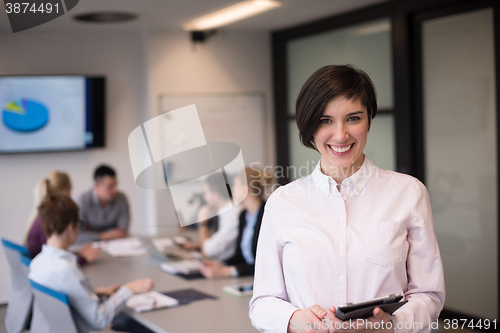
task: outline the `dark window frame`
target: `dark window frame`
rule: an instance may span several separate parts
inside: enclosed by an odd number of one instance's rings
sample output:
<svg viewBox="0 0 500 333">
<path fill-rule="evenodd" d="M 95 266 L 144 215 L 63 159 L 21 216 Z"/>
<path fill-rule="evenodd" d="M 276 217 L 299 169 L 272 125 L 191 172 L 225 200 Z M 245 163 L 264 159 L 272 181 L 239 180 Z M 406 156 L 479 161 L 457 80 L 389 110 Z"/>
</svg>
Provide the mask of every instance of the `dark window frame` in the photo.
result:
<svg viewBox="0 0 500 333">
<path fill-rule="evenodd" d="M 500 1 L 488 0 L 394 0 L 323 19 L 310 23 L 278 31 L 272 32 L 272 52 L 275 119 L 277 166 L 286 169 L 290 162 L 288 139 L 288 122 L 296 117 L 288 114 L 286 43 L 291 40 L 383 18 L 389 18 L 392 26 L 392 52 L 394 109 L 389 111 L 395 116 L 396 169 L 400 172 L 410 174 L 425 182 L 424 138 L 422 98 L 421 35 L 421 24 L 423 20 L 488 8 L 492 8 L 494 13 L 494 36 L 496 96 L 500 95 Z M 497 97 L 497 143 L 498 207 L 500 207 L 500 99 Z M 441 317 L 450 319 L 459 318 L 479 319 L 446 309 L 442 312 Z M 280 178 L 279 183 L 283 185 L 289 182 L 289 178 Z M 498 210 L 497 225 L 500 220 L 500 209 Z M 500 225 L 497 244 L 500 244 Z M 500 277 L 500 262 L 498 266 Z M 500 259 L 500 246 L 498 256 Z"/>
</svg>

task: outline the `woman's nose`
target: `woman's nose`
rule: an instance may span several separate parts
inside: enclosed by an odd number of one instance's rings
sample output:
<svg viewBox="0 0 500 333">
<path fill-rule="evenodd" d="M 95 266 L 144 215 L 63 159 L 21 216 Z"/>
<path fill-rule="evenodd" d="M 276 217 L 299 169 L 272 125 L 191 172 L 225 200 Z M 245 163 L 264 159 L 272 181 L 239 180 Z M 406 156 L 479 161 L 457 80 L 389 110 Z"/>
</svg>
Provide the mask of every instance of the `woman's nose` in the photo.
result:
<svg viewBox="0 0 500 333">
<path fill-rule="evenodd" d="M 332 136 L 335 140 L 336 142 L 341 143 L 346 142 L 348 139 L 349 135 L 347 130 L 344 124 L 337 124 L 339 125 L 335 126 Z"/>
</svg>

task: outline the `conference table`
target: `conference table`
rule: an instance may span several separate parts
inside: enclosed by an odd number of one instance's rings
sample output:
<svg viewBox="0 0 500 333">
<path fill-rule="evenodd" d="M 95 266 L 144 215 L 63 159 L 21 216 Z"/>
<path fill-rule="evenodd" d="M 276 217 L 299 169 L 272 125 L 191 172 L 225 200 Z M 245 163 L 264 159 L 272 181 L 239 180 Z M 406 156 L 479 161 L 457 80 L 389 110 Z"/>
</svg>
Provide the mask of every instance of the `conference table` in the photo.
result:
<svg viewBox="0 0 500 333">
<path fill-rule="evenodd" d="M 143 313 L 137 313 L 126 307 L 125 312 L 143 325 L 156 332 L 166 333 L 203 332 L 211 333 L 237 332 L 242 333 L 258 331 L 252 326 L 248 315 L 250 296 L 239 297 L 228 294 L 222 290 L 224 286 L 244 283 L 253 281 L 253 277 L 213 279 L 204 279 L 186 280 L 181 277 L 169 274 L 159 270 L 160 260 L 165 260 L 159 253 L 155 253 L 154 249 L 147 238 L 139 238 L 148 249 L 148 255 L 125 257 L 113 257 L 103 251 L 99 259 L 83 268 L 92 285 L 96 287 L 125 283 L 138 278 L 149 277 L 154 281 L 156 292 L 170 292 L 185 289 L 194 289 L 216 297 L 217 299 L 205 299 L 196 301 L 176 307 L 160 309 Z"/>
</svg>

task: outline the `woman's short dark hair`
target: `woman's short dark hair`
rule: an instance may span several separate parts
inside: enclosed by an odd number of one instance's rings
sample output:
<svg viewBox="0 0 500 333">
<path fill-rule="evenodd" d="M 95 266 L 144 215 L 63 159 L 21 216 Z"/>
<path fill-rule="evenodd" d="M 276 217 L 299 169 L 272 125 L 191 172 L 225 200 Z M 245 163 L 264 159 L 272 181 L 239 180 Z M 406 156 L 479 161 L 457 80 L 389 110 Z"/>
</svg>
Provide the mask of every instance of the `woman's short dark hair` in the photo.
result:
<svg viewBox="0 0 500 333">
<path fill-rule="evenodd" d="M 298 96 L 296 104 L 296 118 L 300 139 L 303 145 L 309 148 L 317 150 L 315 145 L 313 136 L 319 126 L 321 117 L 328 102 L 338 96 L 343 96 L 347 99 L 355 101 L 360 100 L 362 105 L 367 109 L 369 124 L 370 125 L 377 112 L 376 92 L 373 83 L 369 77 L 365 72 L 350 65 L 329 65 L 319 69 L 311 75 L 302 88 Z"/>
<path fill-rule="evenodd" d="M 38 208 L 38 214 L 40 219 L 41 227 L 47 238 L 54 234 L 61 235 L 71 223 L 75 227 L 79 222 L 78 213 L 78 207 L 70 197 L 60 194 L 54 194 L 52 195 L 48 195 L 42 202 Z"/>
</svg>

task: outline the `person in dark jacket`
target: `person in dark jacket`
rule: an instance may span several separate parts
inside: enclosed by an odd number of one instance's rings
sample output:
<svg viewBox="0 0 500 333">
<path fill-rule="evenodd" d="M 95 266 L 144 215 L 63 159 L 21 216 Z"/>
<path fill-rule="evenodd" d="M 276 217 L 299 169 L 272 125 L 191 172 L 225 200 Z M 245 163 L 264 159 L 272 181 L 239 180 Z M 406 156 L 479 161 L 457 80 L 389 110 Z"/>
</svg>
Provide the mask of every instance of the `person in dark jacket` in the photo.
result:
<svg viewBox="0 0 500 333">
<path fill-rule="evenodd" d="M 201 264 L 200 269 L 203 275 L 208 278 L 215 278 L 237 276 L 246 276 L 254 274 L 255 259 L 259 232 L 264 212 L 266 186 L 270 183 L 271 177 L 267 175 L 260 169 L 247 167 L 246 169 L 236 176 L 234 180 L 233 193 L 235 197 L 247 195 L 243 201 L 244 210 L 239 214 L 239 231 L 237 241 L 236 251 L 234 255 L 225 261 L 212 261 L 206 260 Z"/>
</svg>

